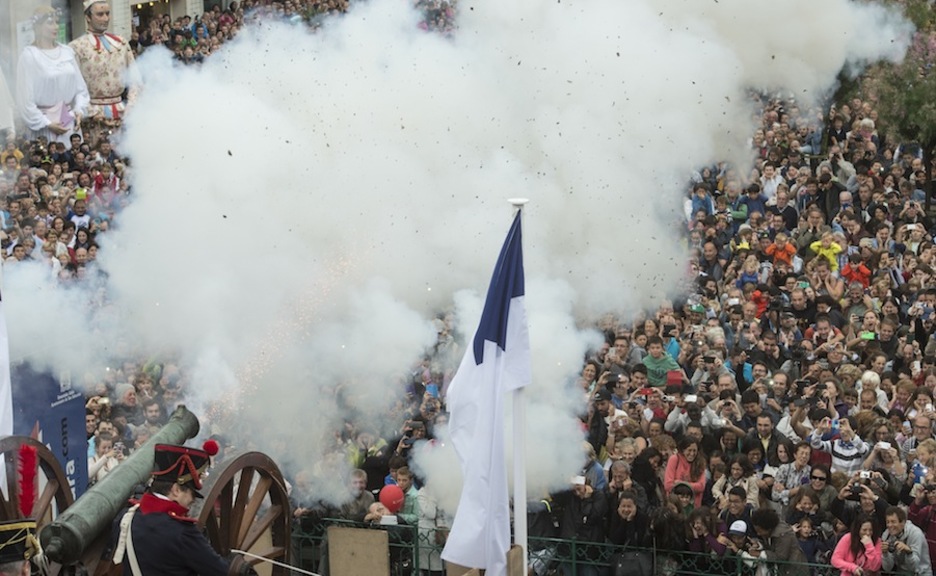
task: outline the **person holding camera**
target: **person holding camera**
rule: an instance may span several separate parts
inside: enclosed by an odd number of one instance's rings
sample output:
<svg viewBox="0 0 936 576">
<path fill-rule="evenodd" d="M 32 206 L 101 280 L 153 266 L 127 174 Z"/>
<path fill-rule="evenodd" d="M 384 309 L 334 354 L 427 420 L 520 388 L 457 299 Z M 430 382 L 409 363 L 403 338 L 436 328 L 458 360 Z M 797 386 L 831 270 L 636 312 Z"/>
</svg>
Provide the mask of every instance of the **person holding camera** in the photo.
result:
<svg viewBox="0 0 936 576">
<path fill-rule="evenodd" d="M 89 485 L 93 485 L 103 479 L 107 474 L 118 466 L 125 458 L 125 448 L 122 442 L 115 442 L 114 437 L 108 433 L 104 433 L 94 437 L 95 452 L 94 456 L 89 459 L 88 470 Z"/>
<path fill-rule="evenodd" d="M 403 434 L 395 449 L 396 454 L 408 459 L 411 450 L 416 441 L 426 438 L 426 430 L 424 422 L 417 420 L 409 420 L 405 422 L 402 430 Z"/>
<path fill-rule="evenodd" d="M 891 506 L 886 511 L 886 529 L 882 536 L 882 565 L 884 571 L 897 573 L 912 574 L 919 576 L 931 576 L 932 572 L 931 561 L 925 535 L 920 529 L 912 523 L 907 521 L 908 517 L 905 510 L 897 506 Z"/>
<path fill-rule="evenodd" d="M 832 457 L 832 472 L 839 471 L 851 474 L 862 468 L 864 457 L 869 452 L 869 446 L 856 433 L 857 422 L 854 417 L 841 418 L 836 420 L 839 426 L 838 437 L 832 437 L 826 441 L 822 438 L 829 437 L 833 430 L 832 418 L 827 415 L 821 420 L 816 428 L 810 433 L 808 440 L 813 448 L 819 450 L 830 453 Z"/>
<path fill-rule="evenodd" d="M 691 422 L 699 423 L 705 432 L 710 432 L 720 427 L 723 423 L 715 412 L 708 407 L 696 394 L 691 394 L 691 387 L 684 387 L 684 393 L 676 398 L 666 420 L 664 427 L 665 431 L 677 437 L 684 435 Z"/>
<path fill-rule="evenodd" d="M 884 526 L 885 514 L 888 505 L 885 499 L 881 497 L 877 486 L 872 488 L 871 481 L 871 472 L 863 470 L 853 474 L 845 485 L 839 491 L 836 499 L 831 502 L 830 509 L 831 514 L 840 520 L 845 526 L 851 526 L 854 519 L 862 515 L 873 518 L 878 525 Z"/>
<path fill-rule="evenodd" d="M 805 564 L 806 559 L 792 528 L 780 519 L 776 511 L 771 508 L 760 508 L 752 513 L 751 522 L 758 539 L 749 547 L 748 552 L 751 556 L 769 562 L 781 562 L 776 564 L 774 573 L 780 576 L 797 576 L 809 574 L 810 568 Z"/>
<path fill-rule="evenodd" d="M 713 350 L 704 354 L 702 358 L 702 369 L 697 369 L 693 374 L 691 381 L 692 386 L 702 392 L 713 392 L 716 384 L 720 376 L 727 375 L 733 378 L 733 374 L 724 364 L 721 353 Z"/>
<path fill-rule="evenodd" d="M 909 226 L 911 225 L 919 226 L 924 232 L 933 226 L 926 216 L 924 211 L 918 202 L 909 199 L 904 201 L 901 210 L 897 215 L 895 219 L 895 227 L 905 226 L 909 232 L 915 229 Z"/>
<path fill-rule="evenodd" d="M 915 484 L 911 492 L 913 500 L 908 509 L 908 519 L 925 534 L 929 555 L 931 559 L 936 555 L 936 479 L 934 479 L 933 473 L 928 471 L 923 483 Z"/>
</svg>

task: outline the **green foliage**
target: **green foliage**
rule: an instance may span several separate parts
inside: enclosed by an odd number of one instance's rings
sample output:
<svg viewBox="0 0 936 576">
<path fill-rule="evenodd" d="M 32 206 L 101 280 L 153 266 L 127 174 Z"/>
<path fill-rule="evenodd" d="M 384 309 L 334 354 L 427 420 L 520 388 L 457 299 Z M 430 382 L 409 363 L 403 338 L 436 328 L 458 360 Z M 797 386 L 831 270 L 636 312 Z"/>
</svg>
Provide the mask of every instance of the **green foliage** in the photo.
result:
<svg viewBox="0 0 936 576">
<path fill-rule="evenodd" d="M 936 146 L 936 100 L 933 96 L 936 92 L 936 10 L 930 0 L 892 0 L 903 7 L 905 14 L 918 27 L 904 61 L 898 64 L 888 63 L 876 65 L 865 74 L 860 89 L 862 96 L 874 102 L 879 115 L 879 130 L 885 133 L 890 141 L 918 141 L 931 152 Z"/>
</svg>

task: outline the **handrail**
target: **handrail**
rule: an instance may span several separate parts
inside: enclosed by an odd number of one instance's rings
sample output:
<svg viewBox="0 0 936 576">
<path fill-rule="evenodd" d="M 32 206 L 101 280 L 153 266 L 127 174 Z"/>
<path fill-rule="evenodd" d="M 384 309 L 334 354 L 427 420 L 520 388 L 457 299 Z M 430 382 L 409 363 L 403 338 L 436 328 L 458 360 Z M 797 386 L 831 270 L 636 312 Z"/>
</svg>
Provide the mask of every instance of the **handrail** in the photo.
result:
<svg viewBox="0 0 936 576">
<path fill-rule="evenodd" d="M 529 537 L 530 555 L 552 566 L 564 565 L 575 576 L 585 567 L 598 567 L 604 570 L 614 566 L 621 554 L 628 554 L 628 560 L 636 560 L 633 554 L 644 555 L 655 565 L 654 574 L 740 575 L 754 574 L 758 563 L 765 563 L 773 573 L 789 576 L 839 576 L 839 570 L 826 563 L 805 563 L 783 560 L 753 561 L 731 554 L 720 556 L 714 554 L 685 551 L 670 551 L 653 548 L 630 547 L 587 541 Z M 372 529 L 387 529 L 390 533 L 391 576 L 409 576 L 429 567 L 423 565 L 430 556 L 438 558 L 443 546 L 436 538 L 436 529 L 406 525 L 382 525 L 358 523 L 332 518 L 325 518 L 318 521 L 296 525 L 292 531 L 294 562 L 301 567 L 303 558 L 317 558 L 317 551 L 324 541 L 327 527 L 334 525 Z M 907 572 L 904 576 L 914 576 Z"/>
</svg>

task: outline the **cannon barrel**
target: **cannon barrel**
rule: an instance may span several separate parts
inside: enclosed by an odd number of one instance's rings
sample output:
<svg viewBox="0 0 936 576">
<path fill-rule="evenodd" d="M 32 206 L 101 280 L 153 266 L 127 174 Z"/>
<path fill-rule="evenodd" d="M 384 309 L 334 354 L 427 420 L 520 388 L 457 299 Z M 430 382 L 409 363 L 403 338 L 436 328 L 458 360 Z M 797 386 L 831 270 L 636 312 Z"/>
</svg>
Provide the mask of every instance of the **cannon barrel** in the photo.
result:
<svg viewBox="0 0 936 576">
<path fill-rule="evenodd" d="M 168 423 L 138 450 L 112 471 L 102 480 L 86 492 L 72 505 L 41 531 L 40 540 L 46 556 L 61 565 L 72 565 L 81 560 L 84 553 L 102 532 L 110 528 L 115 517 L 125 506 L 135 486 L 146 482 L 152 474 L 154 463 L 154 445 L 159 444 L 181 444 L 198 434 L 199 424 L 197 417 L 183 406 L 179 406 L 172 415 Z"/>
</svg>

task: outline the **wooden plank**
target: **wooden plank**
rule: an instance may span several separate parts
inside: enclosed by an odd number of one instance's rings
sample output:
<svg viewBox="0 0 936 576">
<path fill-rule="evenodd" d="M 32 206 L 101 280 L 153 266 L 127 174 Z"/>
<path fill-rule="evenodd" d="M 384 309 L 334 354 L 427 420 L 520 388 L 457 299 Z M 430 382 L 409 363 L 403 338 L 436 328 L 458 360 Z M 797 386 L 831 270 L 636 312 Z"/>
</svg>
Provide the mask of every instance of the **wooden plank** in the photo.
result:
<svg viewBox="0 0 936 576">
<path fill-rule="evenodd" d="M 274 521 L 281 518 L 283 513 L 282 509 L 278 504 L 268 509 L 263 516 L 254 520 L 244 540 L 241 542 L 242 550 L 250 550 L 257 541 L 264 531 L 269 530 Z"/>
<path fill-rule="evenodd" d="M 476 568 L 469 568 L 448 562 L 445 563 L 447 569 L 446 574 L 448 576 L 480 576 L 484 573 Z"/>
<path fill-rule="evenodd" d="M 41 495 L 34 503 L 31 513 L 31 517 L 35 518 L 40 524 L 51 521 L 52 517 L 51 504 L 59 488 L 58 481 L 53 478 L 50 478 L 43 490 Z"/>
<path fill-rule="evenodd" d="M 331 526 L 327 531 L 330 576 L 389 576 L 390 571 L 389 556 L 389 541 L 387 532 L 383 530 L 370 530 L 366 529 Z"/>
<path fill-rule="evenodd" d="M 507 576 L 525 576 L 523 569 L 523 549 L 513 544 L 507 554 Z M 484 571 L 476 568 L 470 568 L 464 567 L 447 562 L 446 565 L 447 569 L 446 576 L 480 576 L 484 574 Z"/>
<path fill-rule="evenodd" d="M 232 506 L 230 517 L 230 522 L 228 525 L 230 542 L 232 548 L 239 546 L 240 540 L 241 527 L 244 521 L 244 515 L 247 501 L 253 480 L 254 470 L 251 468 L 246 468 L 241 471 L 237 491 L 236 498 Z M 233 479 L 229 484 L 233 489 L 234 484 Z M 222 518 L 221 526 L 225 525 Z"/>
<path fill-rule="evenodd" d="M 218 545 L 221 550 L 226 552 L 232 549 L 232 522 L 234 521 L 232 516 L 233 483 L 229 483 L 223 487 L 219 497 L 218 507 L 211 518 L 216 523 L 213 527 L 216 531 Z"/>
<path fill-rule="evenodd" d="M 522 547 L 513 544 L 507 554 L 507 576 L 527 576 L 524 574 L 523 567 L 524 555 Z"/>
<path fill-rule="evenodd" d="M 286 548 L 279 546 L 273 546 L 259 550 L 252 550 L 251 553 L 255 555 L 270 559 L 275 559 L 282 562 L 286 555 Z M 253 566 L 263 561 L 258 559 L 249 557 L 244 557 L 245 561 Z"/>
<path fill-rule="evenodd" d="M 256 486 L 254 491 L 251 495 L 246 507 L 243 512 L 243 516 L 241 522 L 239 535 L 236 541 L 239 549 L 245 549 L 242 547 L 249 529 L 255 521 L 258 512 L 271 487 L 273 480 L 268 477 L 261 477 Z"/>
</svg>

